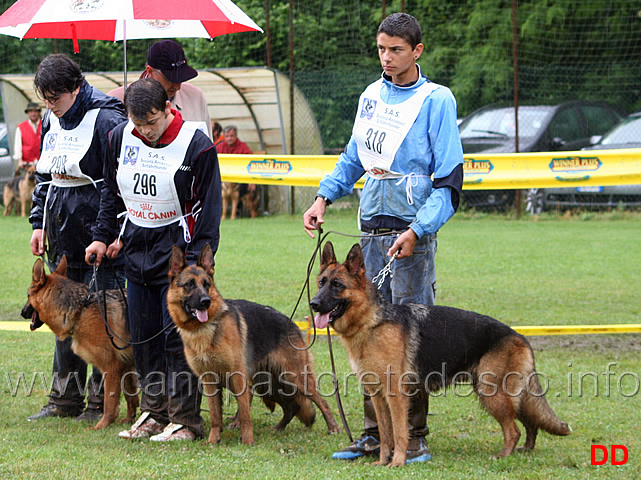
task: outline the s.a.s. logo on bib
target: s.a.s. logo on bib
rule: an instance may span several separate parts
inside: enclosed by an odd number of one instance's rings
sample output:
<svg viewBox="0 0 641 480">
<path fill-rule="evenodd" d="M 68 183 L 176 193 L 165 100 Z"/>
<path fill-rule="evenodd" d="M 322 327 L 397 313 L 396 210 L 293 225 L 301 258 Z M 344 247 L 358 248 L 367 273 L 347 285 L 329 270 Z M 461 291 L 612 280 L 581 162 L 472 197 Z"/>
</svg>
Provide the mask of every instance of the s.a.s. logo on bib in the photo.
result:
<svg viewBox="0 0 641 480">
<path fill-rule="evenodd" d="M 49 133 L 51 134 L 47 135 L 45 147 L 45 152 L 54 151 L 55 149 L 57 144 L 57 140 L 58 134 L 56 133 Z"/>
<path fill-rule="evenodd" d="M 361 109 L 360 116 L 362 118 L 366 118 L 370 121 L 372 119 L 374 112 L 376 108 L 376 100 L 365 98 L 363 102 L 362 111 Z"/>
<path fill-rule="evenodd" d="M 132 166 L 136 164 L 138 157 L 139 151 L 139 147 L 135 146 L 125 146 L 125 154 L 123 160 L 123 165 L 131 164 Z"/>
</svg>

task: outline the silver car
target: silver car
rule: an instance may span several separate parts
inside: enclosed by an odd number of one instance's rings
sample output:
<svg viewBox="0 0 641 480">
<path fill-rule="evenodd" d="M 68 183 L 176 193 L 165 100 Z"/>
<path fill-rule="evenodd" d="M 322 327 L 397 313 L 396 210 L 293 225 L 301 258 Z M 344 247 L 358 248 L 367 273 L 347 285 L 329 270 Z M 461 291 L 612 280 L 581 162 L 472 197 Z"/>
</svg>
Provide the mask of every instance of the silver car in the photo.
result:
<svg viewBox="0 0 641 480">
<path fill-rule="evenodd" d="M 526 209 L 530 214 L 537 214 L 547 209 L 554 208 L 570 208 L 574 207 L 593 208 L 641 207 L 641 185 L 615 185 L 613 186 L 587 186 L 571 188 L 558 188 L 532 189 L 527 192 Z M 594 137 L 592 141 L 594 145 L 584 148 L 585 150 L 641 148 L 641 111 L 628 116 L 602 137 Z"/>
<path fill-rule="evenodd" d="M 5 184 L 14 176 L 15 170 L 10 150 L 8 131 L 5 123 L 0 123 L 0 192 L 3 192 Z"/>
</svg>

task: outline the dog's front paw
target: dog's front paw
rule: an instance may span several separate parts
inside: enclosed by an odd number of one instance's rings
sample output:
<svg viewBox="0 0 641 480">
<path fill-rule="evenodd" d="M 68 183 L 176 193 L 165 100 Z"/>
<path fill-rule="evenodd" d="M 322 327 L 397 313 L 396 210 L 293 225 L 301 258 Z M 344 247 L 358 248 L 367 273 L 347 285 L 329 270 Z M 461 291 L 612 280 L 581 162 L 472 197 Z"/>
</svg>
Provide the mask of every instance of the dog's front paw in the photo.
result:
<svg viewBox="0 0 641 480">
<path fill-rule="evenodd" d="M 101 419 L 95 426 L 91 427 L 89 427 L 93 430 L 99 430 L 103 429 L 107 427 L 114 422 L 114 419 L 108 419 L 104 414 Z"/>
<path fill-rule="evenodd" d="M 220 431 L 215 431 L 213 428 L 210 432 L 208 439 L 208 443 L 216 444 L 220 443 L 221 439 Z"/>
<path fill-rule="evenodd" d="M 391 463 L 388 463 L 387 467 L 397 467 L 404 466 L 406 463 L 406 455 L 405 450 L 401 450 L 397 451 L 395 449 L 394 454 Z"/>
<path fill-rule="evenodd" d="M 371 465 L 376 466 L 384 466 L 389 464 L 390 462 L 391 457 L 391 453 L 386 453 L 382 451 L 379 457 L 379 460 L 372 463 Z"/>
</svg>

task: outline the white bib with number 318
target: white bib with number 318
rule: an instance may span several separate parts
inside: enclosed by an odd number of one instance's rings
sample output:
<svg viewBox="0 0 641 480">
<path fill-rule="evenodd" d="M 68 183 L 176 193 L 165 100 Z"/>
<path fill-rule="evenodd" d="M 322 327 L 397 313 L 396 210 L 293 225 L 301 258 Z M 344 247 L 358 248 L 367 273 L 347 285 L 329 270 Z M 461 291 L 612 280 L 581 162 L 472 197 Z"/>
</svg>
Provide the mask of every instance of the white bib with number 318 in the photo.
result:
<svg viewBox="0 0 641 480">
<path fill-rule="evenodd" d="M 402 173 L 392 171 L 391 167 L 397 151 L 417 117 L 425 99 L 431 92 L 438 88 L 437 84 L 427 82 L 417 89 L 414 95 L 402 103 L 391 105 L 384 103 L 380 95 L 382 79 L 368 86 L 361 96 L 352 134 L 357 143 L 359 158 L 364 168 L 370 176 L 381 179 L 403 177 Z"/>
</svg>

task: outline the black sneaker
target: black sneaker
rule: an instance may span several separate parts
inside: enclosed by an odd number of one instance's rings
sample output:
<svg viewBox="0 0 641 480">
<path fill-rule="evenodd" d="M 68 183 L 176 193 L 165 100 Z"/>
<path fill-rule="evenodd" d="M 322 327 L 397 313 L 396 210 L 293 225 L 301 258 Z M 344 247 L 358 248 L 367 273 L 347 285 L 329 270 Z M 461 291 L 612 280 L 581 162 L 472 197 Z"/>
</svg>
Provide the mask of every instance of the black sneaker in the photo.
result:
<svg viewBox="0 0 641 480">
<path fill-rule="evenodd" d="M 424 438 L 410 438 L 408 448 L 406 459 L 406 464 L 417 462 L 426 462 L 431 460 L 432 456 L 428 450 L 426 442 Z"/>
<path fill-rule="evenodd" d="M 73 417 L 77 416 L 82 413 L 82 409 L 75 407 L 67 407 L 57 406 L 53 404 L 48 403 L 38 413 L 28 417 L 26 421 L 34 421 L 50 417 Z"/>
<path fill-rule="evenodd" d="M 94 423 L 99 421 L 103 415 L 103 409 L 95 407 L 86 407 L 84 411 L 78 416 L 73 421 L 83 421 L 90 422 Z"/>
<path fill-rule="evenodd" d="M 352 460 L 365 455 L 380 455 L 380 441 L 372 435 L 365 434 L 355 441 L 349 446 L 341 450 L 334 452 L 332 456 L 333 459 Z"/>
</svg>

